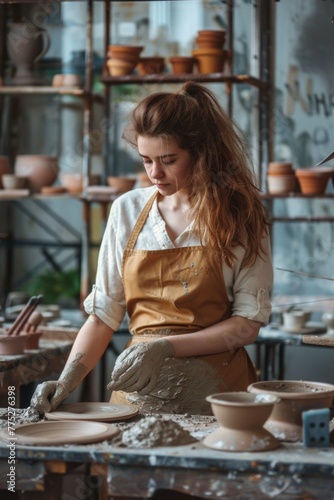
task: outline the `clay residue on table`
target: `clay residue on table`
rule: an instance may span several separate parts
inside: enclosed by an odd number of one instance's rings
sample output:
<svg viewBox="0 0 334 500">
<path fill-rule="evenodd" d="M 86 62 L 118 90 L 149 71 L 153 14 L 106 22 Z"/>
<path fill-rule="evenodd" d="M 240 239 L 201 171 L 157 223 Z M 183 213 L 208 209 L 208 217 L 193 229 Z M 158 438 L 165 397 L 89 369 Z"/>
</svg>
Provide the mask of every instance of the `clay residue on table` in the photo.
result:
<svg viewBox="0 0 334 500">
<path fill-rule="evenodd" d="M 162 446 L 180 446 L 196 442 L 196 439 L 191 436 L 189 432 L 182 428 L 178 423 L 171 420 L 155 416 L 150 416 L 140 420 L 129 429 L 123 432 L 122 437 L 122 444 L 128 447 L 135 448 L 150 448 Z"/>
<path fill-rule="evenodd" d="M 37 410 L 31 407 L 25 409 L 21 409 L 15 408 L 11 409 L 11 412 L 15 412 L 15 425 L 19 425 L 33 422 L 37 422 L 41 420 L 41 417 Z M 9 412 L 8 409 L 0 410 L 0 427 L 4 427 L 5 423 L 7 426 L 8 416 Z"/>
</svg>

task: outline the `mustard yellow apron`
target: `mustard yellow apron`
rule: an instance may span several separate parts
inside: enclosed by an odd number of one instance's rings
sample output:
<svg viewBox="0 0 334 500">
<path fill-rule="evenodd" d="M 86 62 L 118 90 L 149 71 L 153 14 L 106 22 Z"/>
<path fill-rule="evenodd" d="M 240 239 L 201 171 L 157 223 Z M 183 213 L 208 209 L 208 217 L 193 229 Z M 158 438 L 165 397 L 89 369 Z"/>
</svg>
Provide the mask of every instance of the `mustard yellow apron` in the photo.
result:
<svg viewBox="0 0 334 500">
<path fill-rule="evenodd" d="M 191 333 L 208 327 L 230 317 L 231 305 L 228 298 L 221 268 L 210 263 L 207 257 L 205 247 L 197 246 L 159 250 L 138 250 L 134 249 L 139 234 L 146 220 L 157 193 L 155 193 L 144 207 L 128 240 L 123 256 L 122 273 L 127 309 L 130 319 L 129 330 L 133 336 L 127 346 L 140 342 L 148 342 L 163 336 Z M 167 359 L 161 370 L 157 386 L 151 394 L 142 397 L 137 393 L 113 392 L 110 401 L 135 405 L 142 411 L 148 413 L 172 413 L 211 414 L 211 409 L 204 397 L 219 392 L 246 390 L 247 386 L 256 380 L 256 371 L 245 349 L 239 348 L 232 351 L 188 358 L 175 358 Z"/>
</svg>

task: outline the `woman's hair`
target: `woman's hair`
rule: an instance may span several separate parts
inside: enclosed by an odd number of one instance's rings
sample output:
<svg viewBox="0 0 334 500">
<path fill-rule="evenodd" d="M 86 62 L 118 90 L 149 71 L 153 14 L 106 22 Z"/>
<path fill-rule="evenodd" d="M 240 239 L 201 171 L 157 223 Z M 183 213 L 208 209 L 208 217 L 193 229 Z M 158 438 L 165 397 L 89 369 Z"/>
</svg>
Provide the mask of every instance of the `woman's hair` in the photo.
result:
<svg viewBox="0 0 334 500">
<path fill-rule="evenodd" d="M 240 244 L 245 250 L 244 265 L 251 265 L 263 250 L 261 241 L 268 228 L 268 222 L 245 150 L 246 149 L 236 125 L 225 112 L 213 92 L 203 85 L 187 81 L 178 92 L 172 93 L 163 92 L 150 95 L 139 102 L 132 114 L 130 123 L 123 133 L 124 139 L 136 146 L 138 136 L 172 138 L 180 148 L 188 151 L 193 159 L 193 174 L 189 181 L 189 198 L 194 214 L 194 223 L 201 235 L 201 242 L 205 244 L 212 260 L 220 259 L 224 253 L 228 265 L 232 265 L 234 257 L 233 248 Z"/>
</svg>

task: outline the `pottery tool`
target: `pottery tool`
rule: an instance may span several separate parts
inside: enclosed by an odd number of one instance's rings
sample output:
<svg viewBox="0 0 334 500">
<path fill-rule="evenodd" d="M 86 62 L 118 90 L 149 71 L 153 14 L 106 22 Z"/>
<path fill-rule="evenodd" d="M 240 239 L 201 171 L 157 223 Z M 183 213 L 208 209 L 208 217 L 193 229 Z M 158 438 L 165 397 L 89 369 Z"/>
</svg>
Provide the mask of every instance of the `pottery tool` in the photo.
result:
<svg viewBox="0 0 334 500">
<path fill-rule="evenodd" d="M 8 336 L 14 335 L 12 336 L 18 335 L 20 331 L 21 331 L 31 315 L 39 304 L 42 302 L 44 296 L 40 295 L 38 296 L 32 296 L 21 312 L 8 330 L 7 335 Z"/>
<path fill-rule="evenodd" d="M 334 158 L 334 152 L 333 150 L 330 154 L 318 163 L 317 162 L 316 166 L 319 166 Z"/>
</svg>

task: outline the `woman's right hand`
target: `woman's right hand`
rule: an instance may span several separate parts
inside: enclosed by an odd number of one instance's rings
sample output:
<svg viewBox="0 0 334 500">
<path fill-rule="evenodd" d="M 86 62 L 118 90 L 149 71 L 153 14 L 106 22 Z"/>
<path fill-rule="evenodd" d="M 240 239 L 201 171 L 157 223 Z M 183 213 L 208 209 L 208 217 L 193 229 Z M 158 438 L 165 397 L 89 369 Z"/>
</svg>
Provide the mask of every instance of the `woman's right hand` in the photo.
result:
<svg viewBox="0 0 334 500">
<path fill-rule="evenodd" d="M 55 410 L 68 396 L 70 392 L 68 384 L 63 380 L 61 381 L 50 381 L 44 382 L 38 385 L 31 399 L 30 406 L 37 410 L 41 414 Z"/>
</svg>

